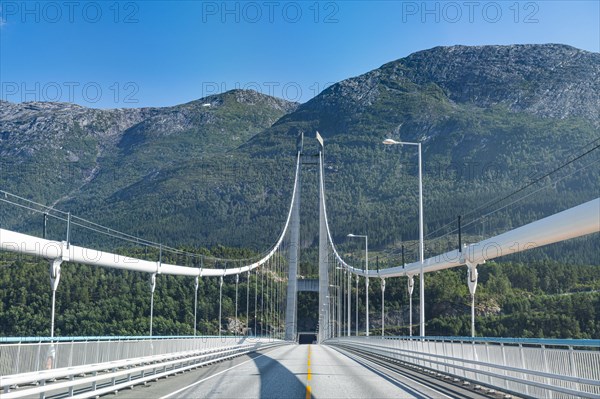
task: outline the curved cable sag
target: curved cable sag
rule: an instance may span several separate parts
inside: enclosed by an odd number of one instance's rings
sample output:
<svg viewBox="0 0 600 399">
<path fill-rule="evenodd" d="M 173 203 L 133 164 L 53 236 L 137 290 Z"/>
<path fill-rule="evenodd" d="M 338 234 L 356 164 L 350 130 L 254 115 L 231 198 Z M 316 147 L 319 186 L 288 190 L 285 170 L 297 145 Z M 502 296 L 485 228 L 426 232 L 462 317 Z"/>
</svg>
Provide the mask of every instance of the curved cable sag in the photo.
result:
<svg viewBox="0 0 600 399">
<path fill-rule="evenodd" d="M 37 256 L 52 260 L 59 259 L 97 266 L 155 273 L 189 276 L 225 276 L 239 274 L 259 267 L 270 260 L 281 246 L 288 231 L 298 187 L 300 163 L 300 154 L 298 151 L 294 184 L 288 215 L 281 234 L 277 242 L 265 256 L 256 262 L 241 267 L 226 269 L 219 269 L 199 268 L 169 264 L 158 261 L 151 261 L 110 253 L 93 249 L 45 239 L 0 228 L 0 250 L 20 253 Z M 0 198 L 0 201 L 7 202 L 31 210 L 41 212 L 33 208 Z M 46 209 L 54 209 L 13 195 L 14 197 L 42 207 Z M 228 262 L 238 262 L 243 261 L 238 259 L 212 259 Z M 102 233 L 98 229 L 71 222 L 73 224 Z M 118 232 L 94 223 L 90 224 L 116 232 Z M 190 253 L 174 249 L 177 253 L 188 254 Z M 139 238 L 124 234 L 122 236 L 130 236 L 129 240 Z M 12 195 L 1 190 L 0 193 Z M 85 221 L 85 219 L 77 218 L 78 220 Z M 170 248 L 161 246 L 162 249 Z"/>
<path fill-rule="evenodd" d="M 500 256 L 511 254 L 585 235 L 600 232 L 600 227 L 597 223 L 600 213 L 600 198 L 595 199 L 517 228 L 513 229 L 501 234 L 464 247 L 463 251 L 455 250 L 424 259 L 423 263 L 418 261 L 406 265 L 388 268 L 376 272 L 371 270 L 367 272 L 351 266 L 344 261 L 338 253 L 333 242 L 329 228 L 326 211 L 324 191 L 322 154 L 320 154 L 320 181 L 321 199 L 325 216 L 325 222 L 329 242 L 335 256 L 346 270 L 360 276 L 371 277 L 391 277 L 417 275 L 423 266 L 426 273 L 459 266 L 469 263 L 474 264 L 480 264 Z"/>
</svg>

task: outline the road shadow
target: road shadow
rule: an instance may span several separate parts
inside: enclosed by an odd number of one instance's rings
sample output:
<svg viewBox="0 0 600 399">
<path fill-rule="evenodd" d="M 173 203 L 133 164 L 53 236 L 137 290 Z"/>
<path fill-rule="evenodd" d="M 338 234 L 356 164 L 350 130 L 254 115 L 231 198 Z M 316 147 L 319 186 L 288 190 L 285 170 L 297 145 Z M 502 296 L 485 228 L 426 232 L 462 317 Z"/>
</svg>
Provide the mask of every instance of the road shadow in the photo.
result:
<svg viewBox="0 0 600 399">
<path fill-rule="evenodd" d="M 298 352 L 292 352 L 299 347 L 295 345 L 286 345 L 263 351 L 253 352 L 246 355 L 255 364 L 255 369 L 246 376 L 251 376 L 252 386 L 242 387 L 236 386 L 235 378 L 235 374 L 240 372 L 240 368 L 214 375 L 212 378 L 209 373 L 201 377 L 202 379 L 209 377 L 211 381 L 204 390 L 192 393 L 188 392 L 181 393 L 187 397 L 222 398 L 246 398 L 253 397 L 257 394 L 255 384 L 260 384 L 257 397 L 267 399 L 306 399 L 307 364 L 304 356 L 301 361 L 302 367 L 298 367 L 298 373 L 293 372 L 278 359 L 285 359 L 293 363 L 292 356 L 299 356 Z M 232 396 L 231 383 L 235 386 L 235 396 Z M 200 392 L 202 396 L 195 396 Z"/>
<path fill-rule="evenodd" d="M 302 399 L 306 398 L 306 387 L 305 383 L 307 374 L 306 366 L 301 373 L 293 373 L 279 361 L 270 356 L 268 351 L 264 356 L 254 358 L 255 365 L 260 372 L 260 398 L 271 398 Z M 286 359 L 291 352 L 298 348 L 294 344 L 277 349 L 277 354 L 279 358 Z"/>
</svg>

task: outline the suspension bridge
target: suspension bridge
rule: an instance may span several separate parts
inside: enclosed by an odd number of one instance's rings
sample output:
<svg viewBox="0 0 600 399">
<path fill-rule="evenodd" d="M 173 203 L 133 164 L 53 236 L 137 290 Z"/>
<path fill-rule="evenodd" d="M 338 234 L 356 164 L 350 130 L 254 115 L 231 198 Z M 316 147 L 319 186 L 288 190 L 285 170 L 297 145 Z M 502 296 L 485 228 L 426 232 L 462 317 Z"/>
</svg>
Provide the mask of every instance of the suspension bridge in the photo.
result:
<svg viewBox="0 0 600 399">
<path fill-rule="evenodd" d="M 458 246 L 455 250 L 424 258 L 421 203 L 421 249 L 418 261 L 383 269 L 369 269 L 367 253 L 364 267 L 350 264 L 338 252 L 330 231 L 324 180 L 324 142 L 317 132 L 318 154 L 305 154 L 302 136 L 298 141 L 293 189 L 287 217 L 276 243 L 258 259 L 230 261 L 234 266 L 226 267 L 218 260 L 198 257 L 179 264 L 163 257 L 163 251 L 174 250 L 158 245 L 158 260 L 149 260 L 71 244 L 69 232 L 73 226 L 82 226 L 85 221 L 66 212 L 60 216 L 67 224 L 66 240 L 58 241 L 0 228 L 0 250 L 48 259 L 52 297 L 49 338 L 0 338 L 0 396 L 5 399 L 32 397 L 95 397 L 119 393 L 119 397 L 303 397 L 462 397 L 600 398 L 600 340 L 475 338 L 474 308 L 479 266 L 492 259 L 600 231 L 600 198 L 582 204 L 482 241 Z M 149 335 L 136 337 L 55 337 L 55 293 L 60 289 L 61 265 L 71 263 L 127 270 L 149 274 L 151 295 Z M 472 337 L 427 337 L 424 308 L 425 274 L 459 266 L 467 267 L 466 283 L 471 293 Z M 194 336 L 154 336 L 153 331 L 154 294 L 159 274 L 189 277 L 194 289 Z M 318 158 L 319 220 L 318 279 L 306 280 L 298 278 L 300 247 L 300 200 L 303 162 Z M 388 279 L 406 279 L 410 303 L 410 335 L 401 337 L 385 335 L 385 286 Z M 218 335 L 197 335 L 197 301 L 199 279 L 218 279 L 219 320 Z M 222 334 L 223 278 L 235 278 L 235 320 L 243 314 L 248 318 L 247 334 Z M 318 292 L 318 328 L 314 331 L 298 331 L 298 291 Z M 381 336 L 371 335 L 369 321 L 369 282 L 379 278 L 381 294 Z M 412 303 L 415 275 L 420 278 L 419 334 L 413 336 Z M 359 316 L 358 303 L 361 286 L 365 295 L 366 313 Z M 239 295 L 246 295 L 246 309 L 238 308 Z M 358 331 L 359 317 L 364 317 L 365 331 Z M 365 240 L 365 253 L 368 249 L 367 236 L 349 235 Z M 139 237 L 123 236 L 138 243 Z M 91 223 L 92 228 L 102 230 L 101 226 Z"/>
</svg>

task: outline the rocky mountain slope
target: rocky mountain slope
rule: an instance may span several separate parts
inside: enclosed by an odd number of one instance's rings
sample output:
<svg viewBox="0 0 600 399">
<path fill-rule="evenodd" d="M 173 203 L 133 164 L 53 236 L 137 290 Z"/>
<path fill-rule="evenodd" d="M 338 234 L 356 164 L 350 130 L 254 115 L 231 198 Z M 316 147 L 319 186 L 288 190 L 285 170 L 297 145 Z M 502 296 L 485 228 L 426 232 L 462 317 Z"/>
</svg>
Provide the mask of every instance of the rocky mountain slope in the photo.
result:
<svg viewBox="0 0 600 399">
<path fill-rule="evenodd" d="M 283 115 L 295 109 L 298 104 L 248 91 L 237 90 L 219 95 L 215 95 L 173 107 L 105 110 L 85 108 L 77 105 L 62 103 L 43 103 L 39 102 L 16 104 L 5 102 L 0 103 L 0 168 L 2 189 L 47 204 L 57 204 L 62 201 L 78 199 L 87 188 L 105 200 L 116 191 L 137 184 L 166 168 L 178 165 L 191 159 L 200 159 L 207 154 L 214 156 L 234 149 L 257 133 L 270 126 Z"/>
<path fill-rule="evenodd" d="M 271 128 L 250 140 L 242 149 L 248 153 L 270 156 L 293 150 L 293 138 L 299 130 L 311 132 L 317 129 L 326 140 L 326 155 L 328 163 L 329 207 L 334 232 L 342 243 L 347 232 L 359 229 L 373 234 L 374 245 L 417 237 L 416 210 L 416 154 L 413 147 L 388 147 L 380 144 L 386 138 L 423 143 L 425 208 L 426 231 L 434 237 L 451 232 L 455 227 L 456 216 L 462 215 L 469 233 L 478 236 L 487 235 L 526 223 L 598 196 L 599 158 L 597 150 L 506 200 L 495 202 L 594 147 L 600 135 L 600 54 L 583 51 L 565 45 L 468 46 L 435 47 L 386 64 L 363 75 L 335 84 L 279 121 Z M 455 239 L 454 234 L 443 238 L 444 246 Z M 494 206 L 478 208 L 489 202 Z M 509 205 L 523 195 L 523 200 Z"/>
<path fill-rule="evenodd" d="M 380 142 L 386 137 L 423 143 L 427 232 L 434 238 L 452 230 L 444 227 L 462 213 L 467 224 L 465 234 L 483 236 L 528 222 L 598 196 L 598 150 L 519 193 L 528 197 L 513 205 L 514 196 L 487 209 L 479 206 L 509 194 L 594 146 L 600 135 L 600 54 L 583 51 L 565 45 L 468 46 L 439 47 L 409 55 L 365 74 L 336 84 L 301 106 L 251 92 L 233 91 L 171 108 L 126 110 L 90 110 L 67 104 L 0 104 L 0 149 L 4 165 L 0 185 L 8 190 L 48 203 L 114 227 L 172 244 L 209 245 L 220 243 L 265 249 L 274 241 L 285 219 L 292 183 L 296 135 L 303 130 L 311 138 L 318 129 L 326 141 L 328 208 L 334 233 L 340 241 L 350 230 L 368 233 L 373 246 L 380 248 L 416 238 L 416 158 L 412 147 L 384 147 Z M 315 172 L 308 166 L 303 189 L 303 242 L 308 247 L 317 235 Z M 454 246 L 450 235 L 429 246 Z M 314 150 L 314 140 L 307 140 L 307 151 Z"/>
<path fill-rule="evenodd" d="M 345 80 L 330 87 L 309 102 L 300 106 L 297 111 L 282 118 L 278 125 L 293 122 L 303 125 L 313 125 L 329 136 L 340 134 L 389 131 L 416 137 L 429 135 L 437 118 L 447 119 L 466 110 L 502 110 L 550 119 L 580 118 L 590 122 L 596 127 L 600 125 L 600 55 L 564 45 L 548 44 L 549 45 L 469 46 L 438 47 L 414 53 L 407 57 L 391 62 L 363 75 Z"/>
<path fill-rule="evenodd" d="M 344 238 L 349 233 L 368 234 L 371 266 L 400 261 L 395 251 L 403 241 L 408 262 L 416 258 L 417 218 L 417 160 L 414 147 L 382 146 L 382 138 L 423 142 L 426 256 L 456 247 L 455 221 L 458 214 L 463 216 L 463 242 L 473 242 L 600 196 L 600 55 L 561 45 L 520 45 L 516 46 L 440 47 L 415 53 L 367 73 L 335 84 L 302 106 L 249 91 L 233 91 L 168 108 L 96 110 L 68 104 L 0 102 L 0 188 L 129 233 L 174 246 L 212 246 L 219 244 L 264 250 L 275 242 L 286 216 L 292 189 L 297 134 L 303 130 L 307 155 L 316 151 L 315 129 L 325 138 L 327 206 L 334 239 L 350 263 L 362 264 L 362 243 Z M 477 333 L 486 336 L 598 338 L 600 235 L 596 235 L 503 258 L 481 267 L 477 301 Z M 145 335 L 148 322 L 147 276 L 138 273 L 66 264 L 57 297 L 57 335 Z M 0 253 L 0 286 L 19 288 L 0 291 L 0 335 L 48 334 L 47 308 L 50 304 L 46 263 Z M 469 335 L 469 295 L 462 268 L 427 275 L 426 315 L 428 335 Z M 191 334 L 193 298 L 188 279 L 161 276 L 157 288 L 154 331 L 166 335 Z M 307 163 L 303 170 L 300 274 L 315 275 L 318 221 L 316 168 Z M 389 281 L 386 290 L 386 332 L 407 335 L 408 304 L 405 281 Z M 209 300 L 219 294 L 218 279 L 200 279 L 199 328 L 203 334 L 217 334 L 218 303 Z M 0 194 L 0 226 L 41 235 L 41 216 L 6 204 Z M 112 247 L 127 245 L 73 225 L 70 242 Z M 298 321 L 307 328 L 315 328 L 317 298 L 301 296 Z M 229 277 L 224 284 L 223 315 L 234 314 L 235 282 Z M 374 335 L 378 326 L 379 280 L 371 284 L 371 326 Z M 48 238 L 65 239 L 66 223 L 50 218 Z M 233 252 L 214 246 L 215 256 L 227 256 Z M 153 257 L 134 245 L 128 253 Z M 172 263 L 188 261 L 169 253 Z"/>
</svg>

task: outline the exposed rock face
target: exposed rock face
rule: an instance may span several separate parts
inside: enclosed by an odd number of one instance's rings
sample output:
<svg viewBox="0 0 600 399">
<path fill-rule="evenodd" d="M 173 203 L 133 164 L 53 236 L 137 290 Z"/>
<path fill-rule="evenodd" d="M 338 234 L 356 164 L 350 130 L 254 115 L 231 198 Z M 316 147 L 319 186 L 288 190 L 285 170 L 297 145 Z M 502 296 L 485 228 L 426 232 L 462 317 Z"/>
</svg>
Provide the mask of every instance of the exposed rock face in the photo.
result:
<svg viewBox="0 0 600 399">
<path fill-rule="evenodd" d="M 297 104 L 251 91 L 235 90 L 172 107 L 129 109 L 93 109 L 66 103 L 30 102 L 15 104 L 4 101 L 0 102 L 0 183 L 4 189 L 21 193 L 33 191 L 33 197 L 45 203 L 75 198 L 81 189 L 100 175 L 121 170 L 131 172 L 127 179 L 118 184 L 130 185 L 142 176 L 190 159 L 201 158 L 204 154 L 226 152 L 244 143 L 252 136 L 269 127 L 285 114 L 294 110 Z M 111 179 L 98 183 L 100 192 L 108 194 L 115 188 L 106 189 Z"/>
<path fill-rule="evenodd" d="M 219 119 L 215 110 L 226 102 L 230 103 L 234 102 L 242 106 L 252 106 L 259 117 L 273 111 L 273 116 L 262 122 L 263 128 L 268 127 L 283 115 L 294 110 L 298 104 L 271 97 L 253 91 L 235 90 L 224 94 L 210 96 L 199 100 L 177 106 L 160 108 L 120 109 L 103 110 L 87 108 L 67 103 L 33 102 L 15 104 L 4 101 L 0 101 L 0 156 L 16 156 L 24 152 L 35 153 L 42 148 L 59 147 L 69 139 L 69 134 L 75 130 L 95 139 L 103 146 L 114 144 L 121 138 L 125 131 L 136 126 L 140 130 L 150 129 L 161 134 L 172 134 L 189 129 L 197 129 L 203 126 L 217 124 Z"/>
<path fill-rule="evenodd" d="M 390 74 L 397 74 L 419 84 L 432 82 L 443 88 L 450 99 L 457 102 L 470 102 L 482 107 L 498 104 L 503 104 L 516 112 L 526 112 L 547 117 L 560 118 L 571 116 L 581 116 L 598 122 L 600 118 L 600 54 L 580 50 L 569 46 L 556 44 L 541 45 L 479 46 L 472 47 L 464 46 L 440 47 L 413 54 L 401 60 L 384 65 L 381 69 Z"/>
<path fill-rule="evenodd" d="M 468 104 L 480 108 L 502 105 L 513 111 L 554 118 L 581 117 L 592 121 L 596 126 L 600 125 L 600 55 L 564 45 L 548 44 L 546 45 L 464 46 L 439 47 L 418 52 L 401 59 L 388 63 L 377 69 L 357 77 L 348 79 L 333 85 L 318 96 L 300 107 L 297 113 L 287 116 L 284 120 L 293 120 L 296 114 L 302 119 L 318 120 L 326 126 L 342 131 L 351 128 L 350 124 L 339 122 L 357 118 L 362 112 L 372 114 L 383 108 L 403 105 L 396 101 L 399 96 L 419 93 L 436 96 L 455 104 Z"/>
<path fill-rule="evenodd" d="M 0 187 L 47 204 L 60 204 L 63 208 L 117 228 L 135 226 L 126 219 L 140 220 L 141 230 L 179 241 L 195 242 L 197 237 L 208 242 L 264 248 L 280 233 L 277 218 L 285 219 L 292 166 L 287 165 L 299 132 L 306 132 L 305 152 L 316 150 L 315 129 L 327 140 L 327 172 L 336 181 L 329 192 L 331 214 L 337 231 L 350 231 L 366 220 L 381 233 L 381 242 L 391 242 L 396 237 L 413 233 L 405 231 L 412 221 L 391 211 L 400 204 L 413 202 L 409 168 L 415 163 L 408 152 L 395 148 L 393 158 L 380 144 L 383 137 L 422 142 L 429 203 L 426 223 L 441 224 L 485 202 L 517 188 L 532 176 L 548 172 L 548 165 L 560 165 L 597 137 L 600 124 L 600 55 L 561 45 L 537 45 L 437 47 L 391 62 L 365 74 L 336 83 L 302 106 L 246 90 L 236 90 L 171 107 L 101 110 L 60 103 L 0 103 Z M 540 202 L 533 198 L 522 214 L 501 215 L 487 227 L 518 225 L 588 199 L 598 173 L 591 168 L 585 171 L 588 181 L 573 182 L 569 188 Z"/>
<path fill-rule="evenodd" d="M 62 103 L 33 102 L 17 104 L 2 102 L 0 106 L 0 129 L 2 142 L 0 142 L 0 155 L 17 157 L 21 154 L 35 155 L 43 149 L 56 149 L 66 145 L 72 132 L 76 131 L 105 145 L 115 142 L 126 129 L 140 122 L 151 113 L 152 109 L 123 109 L 107 110 L 91 109 L 72 104 Z"/>
</svg>

